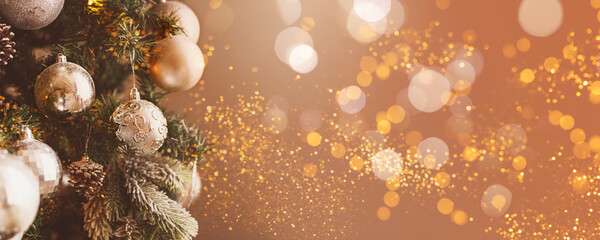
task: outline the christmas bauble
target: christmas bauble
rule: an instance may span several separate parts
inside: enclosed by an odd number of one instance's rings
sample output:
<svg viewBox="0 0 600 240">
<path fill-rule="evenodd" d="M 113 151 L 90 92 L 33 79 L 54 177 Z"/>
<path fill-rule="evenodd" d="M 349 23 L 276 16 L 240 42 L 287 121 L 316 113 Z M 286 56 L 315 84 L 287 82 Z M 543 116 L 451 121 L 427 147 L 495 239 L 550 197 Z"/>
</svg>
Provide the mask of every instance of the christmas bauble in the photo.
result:
<svg viewBox="0 0 600 240">
<path fill-rule="evenodd" d="M 169 1 L 165 2 L 161 2 L 150 9 L 150 11 L 157 12 L 164 16 L 169 16 L 172 14 L 173 17 L 178 20 L 177 25 L 183 28 L 183 33 L 181 34 L 190 38 L 194 43 L 198 42 L 200 34 L 200 26 L 199 21 L 193 10 L 183 3 L 175 1 Z"/>
<path fill-rule="evenodd" d="M 17 160 L 5 151 L 0 154 L 0 239 L 19 239 L 23 232 L 27 230 L 36 217 L 40 201 L 39 195 L 40 195 L 38 183 L 32 170 L 23 163 Z"/>
<path fill-rule="evenodd" d="M 158 42 L 154 47 L 152 51 L 152 65 L 150 71 L 150 75 L 154 82 L 163 89 L 169 91 L 182 91 L 189 90 L 198 83 L 203 73 L 205 64 L 203 54 L 198 46 L 187 38 L 182 36 L 176 36 L 164 39 Z"/>
<path fill-rule="evenodd" d="M 21 138 L 16 144 L 16 156 L 30 167 L 39 182 L 39 190 L 42 201 L 49 199 L 58 188 L 62 177 L 62 170 L 61 163 L 57 155 L 53 149 L 41 141 L 34 139 L 31 131 L 27 126 L 23 126 Z"/>
<path fill-rule="evenodd" d="M 59 55 L 56 63 L 50 66 L 40 73 L 37 78 L 34 89 L 36 103 L 40 111 L 49 118 L 63 122 L 70 121 L 84 113 L 90 106 L 95 98 L 95 85 L 90 75 L 85 69 L 78 65 L 66 61 L 66 57 Z"/>
<path fill-rule="evenodd" d="M 162 145 L 166 137 L 168 132 L 166 119 L 160 109 L 152 103 L 148 101 L 140 99 L 139 93 L 134 87 L 130 94 L 130 100 L 120 105 L 114 112 L 111 117 L 112 121 L 118 125 L 116 133 L 117 138 L 128 146 L 128 149 L 133 151 L 136 155 L 148 155 L 157 151 Z"/>
<path fill-rule="evenodd" d="M 185 208 L 189 208 L 192 204 L 198 197 L 201 191 L 202 185 L 199 173 L 197 169 L 195 162 L 194 165 L 191 170 L 191 180 L 188 186 L 185 187 L 187 187 L 186 192 L 178 194 L 176 200 L 179 205 Z"/>
<path fill-rule="evenodd" d="M 54 21 L 62 10 L 64 4 L 64 0 L 22 0 L 18 1 L 10 0 L 0 0 L 0 14 L 9 24 L 21 29 L 28 30 L 34 30 L 42 28 L 48 25 Z"/>
</svg>

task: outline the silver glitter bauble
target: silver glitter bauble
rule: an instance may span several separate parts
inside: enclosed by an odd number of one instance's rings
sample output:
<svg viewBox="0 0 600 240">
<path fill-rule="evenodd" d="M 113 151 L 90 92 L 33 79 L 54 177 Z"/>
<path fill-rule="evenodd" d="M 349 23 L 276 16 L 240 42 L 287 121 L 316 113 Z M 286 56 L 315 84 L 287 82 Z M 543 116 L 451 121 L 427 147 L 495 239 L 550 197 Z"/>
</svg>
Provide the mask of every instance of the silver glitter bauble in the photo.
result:
<svg viewBox="0 0 600 240">
<path fill-rule="evenodd" d="M 195 163 L 191 170 L 191 181 L 187 187 L 186 185 L 187 188 L 185 193 L 181 193 L 177 195 L 176 200 L 177 202 L 181 207 L 188 208 L 192 205 L 199 196 L 201 191 L 202 185 L 200 176 Z"/>
<path fill-rule="evenodd" d="M 116 133 L 117 138 L 128 146 L 128 149 L 133 151 L 136 155 L 148 155 L 157 151 L 162 145 L 166 137 L 168 132 L 166 119 L 160 109 L 152 103 L 148 101 L 140 99 L 139 93 L 136 88 L 132 88 L 130 95 L 130 100 L 120 105 L 114 112 L 111 117 L 112 121 L 118 125 Z"/>
<path fill-rule="evenodd" d="M 62 54 L 57 57 L 57 62 L 47 68 L 37 77 L 34 90 L 36 103 L 40 111 L 49 118 L 60 122 L 70 121 L 84 113 L 91 105 L 95 98 L 95 85 L 90 75 L 85 69 L 78 65 L 73 63 L 67 62 L 65 57 Z"/>
<path fill-rule="evenodd" d="M 0 155 L 0 239 L 21 239 L 23 232 L 27 230 L 34 220 L 37 214 L 40 202 L 40 195 L 38 183 L 32 170 L 22 162 L 16 159 L 4 150 Z"/>
<path fill-rule="evenodd" d="M 64 0 L 21 0 L 17 1 L 11 0 L 0 0 L 0 15 L 11 25 L 18 28 L 26 30 L 34 30 L 42 28 L 48 25 L 54 21 L 62 10 L 64 4 Z"/>
<path fill-rule="evenodd" d="M 63 174 L 60 160 L 54 150 L 46 144 L 38 140 L 34 139 L 31 131 L 27 126 L 23 126 L 21 140 L 16 143 L 16 156 L 32 169 L 39 183 L 39 190 L 42 201 L 49 199 L 58 188 Z"/>
<path fill-rule="evenodd" d="M 183 3 L 175 1 L 168 1 L 166 2 L 162 2 L 156 5 L 149 10 L 151 11 L 159 13 L 164 16 L 168 16 L 172 15 L 177 21 L 177 25 L 183 28 L 183 32 L 181 35 L 187 36 L 194 43 L 198 42 L 200 34 L 200 26 L 199 21 L 193 10 Z"/>
<path fill-rule="evenodd" d="M 189 90 L 197 84 L 203 73 L 205 65 L 204 58 L 202 52 L 198 46 L 187 38 L 182 36 L 176 36 L 164 39 L 160 41 L 153 47 L 152 52 L 150 75 L 154 83 L 164 90 L 175 92 Z"/>
</svg>

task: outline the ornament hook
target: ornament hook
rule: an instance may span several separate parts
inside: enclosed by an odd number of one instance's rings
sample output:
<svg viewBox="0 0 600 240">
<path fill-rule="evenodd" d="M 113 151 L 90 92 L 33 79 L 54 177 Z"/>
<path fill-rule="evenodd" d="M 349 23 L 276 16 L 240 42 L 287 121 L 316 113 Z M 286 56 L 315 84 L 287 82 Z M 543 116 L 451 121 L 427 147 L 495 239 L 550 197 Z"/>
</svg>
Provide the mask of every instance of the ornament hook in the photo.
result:
<svg viewBox="0 0 600 240">
<path fill-rule="evenodd" d="M 33 135 L 31 129 L 26 125 L 22 125 L 21 130 L 21 140 L 33 139 Z"/>
<path fill-rule="evenodd" d="M 58 63 L 62 63 L 67 62 L 67 59 L 65 55 L 61 53 L 60 52 L 57 56 L 56 61 Z"/>
</svg>

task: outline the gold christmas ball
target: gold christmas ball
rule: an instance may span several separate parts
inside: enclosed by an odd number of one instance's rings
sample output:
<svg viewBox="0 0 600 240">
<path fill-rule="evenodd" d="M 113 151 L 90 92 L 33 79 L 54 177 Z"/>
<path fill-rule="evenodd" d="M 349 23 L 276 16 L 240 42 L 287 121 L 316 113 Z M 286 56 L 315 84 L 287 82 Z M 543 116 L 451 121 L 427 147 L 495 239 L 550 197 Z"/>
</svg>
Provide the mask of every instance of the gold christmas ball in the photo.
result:
<svg viewBox="0 0 600 240">
<path fill-rule="evenodd" d="M 0 15 L 11 25 L 18 28 L 26 30 L 34 30 L 42 28 L 48 25 L 54 21 L 60 13 L 64 4 L 64 0 L 22 0 L 18 1 L 2 0 L 0 3 Z"/>
<path fill-rule="evenodd" d="M 92 78 L 86 70 L 77 64 L 67 62 L 65 56 L 59 55 L 57 62 L 47 68 L 37 77 L 34 89 L 36 103 L 40 111 L 49 118 L 62 122 L 70 121 L 84 113 L 91 105 L 95 98 L 95 86 Z"/>
<path fill-rule="evenodd" d="M 200 35 L 200 26 L 199 21 L 193 10 L 183 3 L 175 1 L 168 1 L 157 4 L 149 10 L 155 12 L 162 14 L 164 16 L 169 16 L 173 13 L 173 17 L 178 20 L 176 24 L 184 29 L 182 35 L 189 37 L 195 44 L 198 40 Z"/>
<path fill-rule="evenodd" d="M 116 133 L 117 138 L 128 146 L 129 150 L 131 150 L 137 155 L 147 155 L 152 154 L 158 150 L 162 145 L 168 133 L 167 125 L 167 121 L 160 108 L 148 101 L 140 99 L 139 93 L 134 87 L 130 94 L 130 100 L 120 105 L 112 114 L 111 119 L 118 127 Z"/>
<path fill-rule="evenodd" d="M 154 47 L 152 51 L 152 65 L 150 69 L 150 75 L 154 82 L 156 84 L 163 89 L 172 92 L 189 90 L 196 85 L 202 76 L 205 65 L 204 58 L 202 52 L 198 46 L 187 38 L 182 36 L 175 36 L 173 37 L 164 39 L 158 42 Z"/>
</svg>

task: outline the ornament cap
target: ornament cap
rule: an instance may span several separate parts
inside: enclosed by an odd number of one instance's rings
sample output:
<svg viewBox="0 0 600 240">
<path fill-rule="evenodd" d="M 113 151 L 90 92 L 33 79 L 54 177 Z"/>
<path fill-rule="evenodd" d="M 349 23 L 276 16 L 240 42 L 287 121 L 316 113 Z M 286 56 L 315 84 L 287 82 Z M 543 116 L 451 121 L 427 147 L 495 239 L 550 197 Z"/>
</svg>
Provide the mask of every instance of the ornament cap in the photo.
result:
<svg viewBox="0 0 600 240">
<path fill-rule="evenodd" d="M 61 53 L 60 53 L 57 55 L 56 62 L 59 63 L 67 62 L 67 59 L 65 55 Z"/>
<path fill-rule="evenodd" d="M 140 94 L 137 88 L 135 88 L 135 87 L 131 89 L 130 92 L 129 96 L 130 100 L 140 100 Z"/>
<path fill-rule="evenodd" d="M 31 130 L 27 125 L 23 125 L 21 128 L 21 140 L 33 139 L 33 135 Z"/>
</svg>

